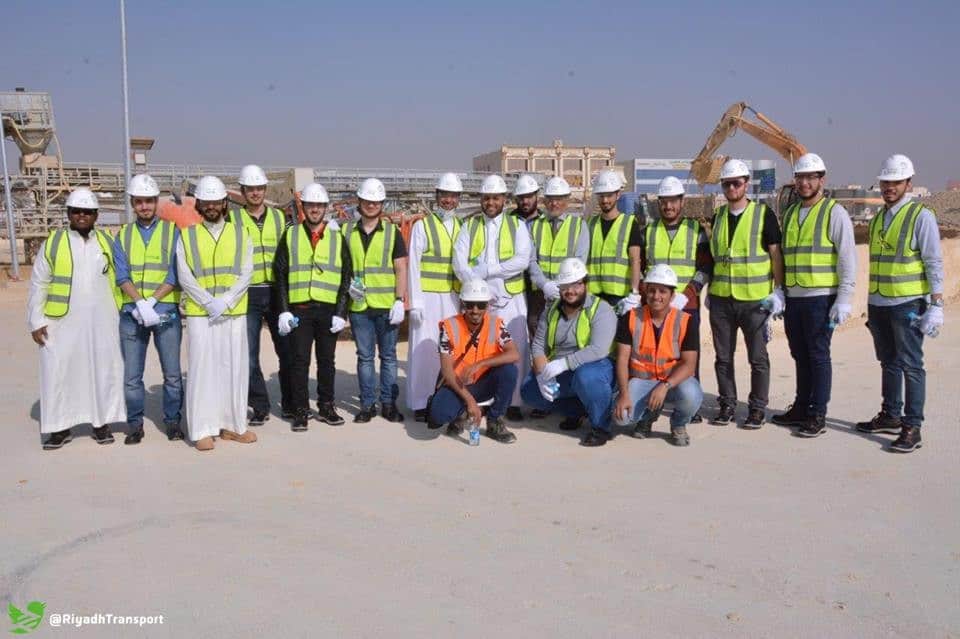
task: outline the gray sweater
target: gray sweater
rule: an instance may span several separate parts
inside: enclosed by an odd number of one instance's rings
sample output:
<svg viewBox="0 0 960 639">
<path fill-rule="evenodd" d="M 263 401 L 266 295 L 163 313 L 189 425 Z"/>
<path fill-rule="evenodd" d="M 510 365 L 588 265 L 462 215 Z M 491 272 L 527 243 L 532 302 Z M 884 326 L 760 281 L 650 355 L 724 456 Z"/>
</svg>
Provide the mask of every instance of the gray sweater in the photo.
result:
<svg viewBox="0 0 960 639">
<path fill-rule="evenodd" d="M 555 359 L 565 356 L 569 367 L 572 371 L 580 366 L 608 357 L 615 336 L 617 325 L 617 318 L 612 307 L 601 299 L 596 313 L 591 322 L 591 333 L 589 343 L 582 349 L 578 349 L 576 337 L 576 326 L 579 315 L 592 305 L 594 297 L 588 293 L 583 307 L 569 318 L 561 311 L 556 332 L 556 347 L 553 354 Z M 532 346 L 533 357 L 546 356 L 547 319 L 552 306 L 547 306 L 540 318 Z"/>
</svg>

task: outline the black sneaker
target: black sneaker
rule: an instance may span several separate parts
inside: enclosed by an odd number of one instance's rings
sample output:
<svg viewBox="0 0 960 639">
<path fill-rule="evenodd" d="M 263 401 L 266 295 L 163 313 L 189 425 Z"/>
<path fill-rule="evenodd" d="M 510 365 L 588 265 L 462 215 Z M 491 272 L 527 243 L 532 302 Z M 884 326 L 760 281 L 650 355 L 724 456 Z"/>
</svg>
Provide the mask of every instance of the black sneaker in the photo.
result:
<svg viewBox="0 0 960 639">
<path fill-rule="evenodd" d="M 795 436 L 806 438 L 814 438 L 826 433 L 825 419 L 824 415 L 812 414 L 806 420 L 794 433 Z"/>
<path fill-rule="evenodd" d="M 70 442 L 73 438 L 72 432 L 69 428 L 61 431 L 55 432 L 48 436 L 47 440 L 43 444 L 43 450 L 55 450 Z"/>
<path fill-rule="evenodd" d="M 297 417 L 297 412 L 292 408 L 287 407 L 283 407 L 281 411 L 281 417 L 284 419 L 293 419 Z"/>
<path fill-rule="evenodd" d="M 694 423 L 698 424 L 703 422 L 703 418 L 700 412 L 698 411 L 691 417 L 690 422 L 690 423 Z"/>
<path fill-rule="evenodd" d="M 808 422 L 807 410 L 793 403 L 784 413 L 777 414 L 772 416 L 770 421 L 774 424 L 784 426 L 802 426 Z"/>
<path fill-rule="evenodd" d="M 568 417 L 559 423 L 559 429 L 565 431 L 571 431 L 576 430 L 580 428 L 580 419 L 576 417 Z"/>
<path fill-rule="evenodd" d="M 506 428 L 502 418 L 497 418 L 492 420 L 488 418 L 485 433 L 486 436 L 500 443 L 508 444 L 516 442 L 516 436 Z"/>
<path fill-rule="evenodd" d="M 142 440 L 144 436 L 144 431 L 142 427 L 131 430 L 125 437 L 124 442 L 125 445 L 134 445 L 139 444 Z"/>
<path fill-rule="evenodd" d="M 366 423 L 371 421 L 376 414 L 376 409 L 375 405 L 371 405 L 371 406 L 363 408 L 355 415 L 353 422 L 356 423 Z"/>
<path fill-rule="evenodd" d="M 427 422 L 427 413 L 426 409 L 419 409 L 414 411 L 414 422 Z"/>
<path fill-rule="evenodd" d="M 336 411 L 332 402 L 319 404 L 315 417 L 318 420 L 332 426 L 338 426 L 344 424 L 344 420 Z"/>
<path fill-rule="evenodd" d="M 102 427 L 92 429 L 92 437 L 97 443 L 101 445 L 114 443 L 114 438 L 107 425 L 100 426 Z"/>
<path fill-rule="evenodd" d="M 855 429 L 860 432 L 875 434 L 881 433 L 890 434 L 901 434 L 903 425 L 900 418 L 893 416 L 882 410 L 868 422 L 858 422 Z"/>
<path fill-rule="evenodd" d="M 690 442 L 690 439 L 685 426 L 679 426 L 671 429 L 671 443 L 676 446 L 680 447 L 689 446 Z"/>
<path fill-rule="evenodd" d="M 390 422 L 401 423 L 404 421 L 404 416 L 397 408 L 395 404 L 392 403 L 388 404 L 383 404 L 381 411 L 381 416 Z"/>
<path fill-rule="evenodd" d="M 250 426 L 259 426 L 264 424 L 269 418 L 269 413 L 260 413 L 254 412 L 253 416 L 247 421 Z"/>
<path fill-rule="evenodd" d="M 505 416 L 507 420 L 512 421 L 523 421 L 523 417 L 520 407 L 512 406 L 507 409 Z"/>
<path fill-rule="evenodd" d="M 179 425 L 180 424 L 168 424 L 166 434 L 169 441 L 180 441 L 184 439 L 184 435 Z"/>
<path fill-rule="evenodd" d="M 721 426 L 729 424 L 734 419 L 735 413 L 734 408 L 730 406 L 722 405 L 721 406 L 717 414 L 711 421 L 712 424 Z"/>
<path fill-rule="evenodd" d="M 747 418 L 741 428 L 754 430 L 756 429 L 760 429 L 765 422 L 765 411 L 762 409 L 750 409 Z"/>
<path fill-rule="evenodd" d="M 308 430 L 308 421 L 309 417 L 307 412 L 303 411 L 295 416 L 291 425 L 291 430 L 294 432 L 304 432 Z"/>
<path fill-rule="evenodd" d="M 596 428 L 592 428 L 588 434 L 581 440 L 580 445 L 586 447 L 597 447 L 605 445 L 610 438 L 610 437 L 606 432 Z"/>
<path fill-rule="evenodd" d="M 530 414 L 531 419 L 542 419 L 550 415 L 552 411 L 548 410 L 537 409 L 533 409 Z"/>
<path fill-rule="evenodd" d="M 921 428 L 918 426 L 913 426 L 903 425 L 900 435 L 895 441 L 890 444 L 889 450 L 901 453 L 908 453 L 922 447 L 921 436 Z"/>
</svg>

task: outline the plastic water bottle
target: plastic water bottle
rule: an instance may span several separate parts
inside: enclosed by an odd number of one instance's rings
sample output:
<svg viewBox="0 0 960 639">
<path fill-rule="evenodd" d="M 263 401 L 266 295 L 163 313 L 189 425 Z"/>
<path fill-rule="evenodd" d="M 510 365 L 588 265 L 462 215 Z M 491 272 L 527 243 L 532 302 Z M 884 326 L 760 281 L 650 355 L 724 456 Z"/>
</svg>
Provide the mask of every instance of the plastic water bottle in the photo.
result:
<svg viewBox="0 0 960 639">
<path fill-rule="evenodd" d="M 299 317 L 294 315 L 290 321 L 290 325 L 292 329 L 298 327 L 299 325 Z"/>
<path fill-rule="evenodd" d="M 559 390 L 560 386 L 556 380 L 553 380 L 547 383 L 547 387 L 554 396 L 555 397 Z"/>
<path fill-rule="evenodd" d="M 919 314 L 914 311 L 910 311 L 907 316 L 910 321 L 910 326 L 922 332 L 923 332 L 921 327 L 922 323 L 922 314 Z M 934 327 L 928 335 L 929 337 L 934 338 L 939 337 L 939 328 Z"/>
<path fill-rule="evenodd" d="M 179 318 L 176 312 L 166 312 L 158 315 L 159 321 L 156 326 L 159 327 L 175 321 Z"/>
<path fill-rule="evenodd" d="M 770 313 L 772 309 L 772 302 L 768 298 L 764 298 L 760 303 L 762 309 L 767 312 Z"/>
<path fill-rule="evenodd" d="M 831 317 L 828 321 L 828 329 L 832 331 L 838 326 L 838 323 L 833 319 Z"/>
<path fill-rule="evenodd" d="M 471 419 L 468 425 L 469 443 L 470 446 L 479 446 L 480 442 L 480 436 L 479 425 L 477 421 Z"/>
</svg>

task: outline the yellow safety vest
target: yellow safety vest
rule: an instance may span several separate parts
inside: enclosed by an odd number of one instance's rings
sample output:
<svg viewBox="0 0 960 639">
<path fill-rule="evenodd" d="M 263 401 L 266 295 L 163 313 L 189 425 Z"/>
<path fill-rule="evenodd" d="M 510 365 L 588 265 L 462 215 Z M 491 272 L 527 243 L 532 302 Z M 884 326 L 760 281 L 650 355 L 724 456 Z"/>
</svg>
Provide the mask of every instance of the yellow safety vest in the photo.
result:
<svg viewBox="0 0 960 639">
<path fill-rule="evenodd" d="M 253 270 L 251 282 L 251 286 L 260 285 L 273 282 L 273 264 L 276 250 L 285 226 L 285 217 L 282 211 L 267 207 L 264 213 L 265 218 L 262 230 L 245 208 L 231 211 L 231 218 L 234 223 L 240 217 L 253 245 Z"/>
<path fill-rule="evenodd" d="M 346 236 L 349 245 L 354 276 L 362 279 L 365 289 L 365 299 L 359 302 L 351 299 L 351 312 L 362 312 L 368 309 L 390 309 L 396 299 L 396 279 L 392 257 L 397 233 L 395 225 L 382 219 L 370 240 L 368 248 L 364 249 L 361 237 L 361 230 L 357 229 L 359 222 L 353 221 L 346 226 Z"/>
<path fill-rule="evenodd" d="M 785 266 L 785 282 L 788 287 L 797 286 L 808 288 L 836 288 L 839 284 L 839 275 L 837 271 L 838 257 L 834 243 L 830 240 L 828 231 L 835 200 L 822 198 L 810 208 L 802 226 L 799 222 L 800 202 L 796 202 L 785 211 L 783 224 L 784 228 L 783 247 Z"/>
<path fill-rule="evenodd" d="M 444 293 L 460 290 L 460 284 L 455 275 L 452 264 L 453 240 L 460 227 L 459 219 L 454 218 L 454 228 L 453 233 L 448 233 L 442 220 L 435 213 L 425 216 L 422 221 L 427 243 L 420 260 L 420 289 L 425 292 Z"/>
<path fill-rule="evenodd" d="M 578 312 L 575 334 L 578 349 L 583 349 L 588 345 L 591 334 L 591 323 L 596 314 L 600 302 L 599 298 L 588 295 L 585 300 L 584 304 Z M 547 358 L 551 359 L 556 349 L 556 333 L 561 312 L 560 301 L 556 300 L 552 304 L 549 311 L 547 323 L 547 332 L 545 341 Z"/>
<path fill-rule="evenodd" d="M 558 273 L 560 262 L 569 257 L 574 257 L 579 237 L 582 230 L 583 221 L 581 217 L 568 214 L 554 235 L 549 217 L 538 217 L 532 222 L 531 232 L 532 238 L 537 255 L 537 261 L 545 276 L 549 279 L 554 279 Z"/>
<path fill-rule="evenodd" d="M 878 293 L 885 297 L 921 296 L 929 293 L 930 289 L 920 251 L 911 248 L 916 221 L 924 207 L 919 202 L 909 202 L 901 207 L 894 216 L 887 231 L 883 232 L 883 224 L 886 208 L 881 208 L 870 222 L 869 233 L 870 276 L 869 293 Z"/>
<path fill-rule="evenodd" d="M 605 238 L 602 233 L 601 220 L 599 215 L 590 220 L 591 243 L 589 259 L 587 264 L 589 277 L 589 291 L 594 294 L 601 294 L 619 297 L 625 297 L 630 291 L 630 281 L 631 273 L 628 243 L 631 231 L 635 222 L 634 216 L 621 213 L 614 221 Z"/>
<path fill-rule="evenodd" d="M 729 206 L 725 205 L 716 210 L 715 224 L 712 230 L 711 247 L 714 259 L 714 270 L 709 294 L 720 297 L 730 297 L 742 301 L 758 301 L 768 296 L 773 291 L 772 266 L 770 257 L 762 245 L 762 233 L 764 217 L 764 206 L 750 201 L 742 213 L 731 241 L 728 230 Z"/>
<path fill-rule="evenodd" d="M 520 223 L 519 218 L 513 215 L 505 215 L 500 226 L 498 240 L 498 256 L 501 264 L 514 256 L 515 250 L 517 228 Z M 485 243 L 484 214 L 480 213 L 469 220 L 467 231 L 470 235 L 470 242 L 468 254 L 470 262 L 474 263 L 485 250 Z M 512 295 L 518 295 L 524 292 L 525 287 L 524 283 L 523 272 L 505 280 L 504 284 L 506 292 Z"/>
<path fill-rule="evenodd" d="M 164 285 L 171 264 L 175 259 L 175 250 L 174 239 L 176 226 L 172 223 L 164 220 L 158 220 L 148 244 L 144 245 L 141 233 L 135 228 L 139 224 L 135 222 L 122 225 L 118 233 L 118 237 L 127 257 L 131 281 L 143 299 L 152 296 L 159 286 Z M 176 287 L 158 302 L 177 304 L 180 300 L 180 289 Z M 134 303 L 133 298 L 121 291 L 123 303 Z"/>
<path fill-rule="evenodd" d="M 44 256 L 51 269 L 52 275 L 43 312 L 48 317 L 59 318 L 68 314 L 72 285 L 73 265 L 72 252 L 68 236 L 69 230 L 62 228 L 51 231 L 45 243 Z M 112 292 L 117 309 L 121 308 L 121 294 L 117 286 L 114 267 L 112 238 L 108 233 L 99 229 L 92 230 L 107 262 L 107 271 L 104 275 L 109 278 Z"/>
<path fill-rule="evenodd" d="M 682 218 L 672 240 L 662 219 L 656 220 L 645 229 L 645 245 L 646 261 L 648 269 L 657 264 L 664 263 L 670 265 L 676 274 L 680 283 L 684 284 L 692 280 L 696 272 L 696 258 L 697 244 L 700 234 L 700 223 L 692 218 Z"/>
<path fill-rule="evenodd" d="M 215 297 L 227 292 L 241 274 L 242 261 L 245 250 L 247 234 L 243 226 L 229 221 L 224 226 L 219 238 L 215 240 L 209 230 L 201 223 L 183 229 L 185 256 L 186 262 L 199 285 Z M 208 311 L 187 294 L 184 306 L 184 314 L 188 316 L 206 316 Z M 225 314 L 234 316 L 245 315 L 247 308 L 247 292 L 245 291 L 240 299 L 232 309 L 228 308 Z"/>
<path fill-rule="evenodd" d="M 288 255 L 288 299 L 291 304 L 306 303 L 312 301 L 335 304 L 341 281 L 342 265 L 342 237 L 340 233 L 327 228 L 315 247 L 311 244 L 310 237 L 301 223 L 288 230 L 286 239 Z"/>
</svg>

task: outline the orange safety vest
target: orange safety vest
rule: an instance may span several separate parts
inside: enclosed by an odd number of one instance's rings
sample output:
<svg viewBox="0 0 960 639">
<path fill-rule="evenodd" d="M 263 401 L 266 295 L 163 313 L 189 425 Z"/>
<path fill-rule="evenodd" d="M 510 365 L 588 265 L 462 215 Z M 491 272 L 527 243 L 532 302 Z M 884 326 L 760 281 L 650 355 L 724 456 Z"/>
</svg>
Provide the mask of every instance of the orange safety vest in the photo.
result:
<svg viewBox="0 0 960 639">
<path fill-rule="evenodd" d="M 686 333 L 690 315 L 671 307 L 662 326 L 658 344 L 648 306 L 631 311 L 629 318 L 629 328 L 633 341 L 629 364 L 631 377 L 646 379 L 666 380 L 680 359 L 680 348 Z M 642 312 L 642 320 L 638 322 L 638 317 Z"/>
<path fill-rule="evenodd" d="M 442 322 L 444 333 L 449 339 L 453 350 L 451 356 L 455 362 L 459 359 L 459 363 L 455 368 L 455 373 L 459 376 L 462 370 L 475 363 L 497 355 L 503 352 L 499 342 L 499 336 L 502 330 L 503 324 L 501 317 L 493 318 L 486 312 L 478 336 L 477 344 L 467 351 L 472 333 L 462 313 L 447 319 Z M 488 367 L 482 367 L 474 378 L 478 379 L 487 372 Z M 460 357 L 466 352 L 466 357 Z"/>
</svg>

